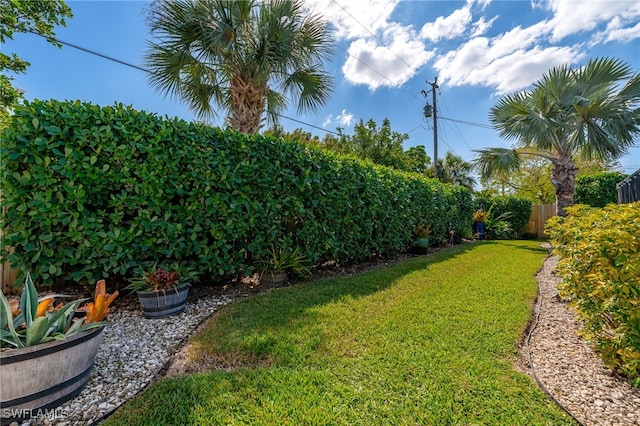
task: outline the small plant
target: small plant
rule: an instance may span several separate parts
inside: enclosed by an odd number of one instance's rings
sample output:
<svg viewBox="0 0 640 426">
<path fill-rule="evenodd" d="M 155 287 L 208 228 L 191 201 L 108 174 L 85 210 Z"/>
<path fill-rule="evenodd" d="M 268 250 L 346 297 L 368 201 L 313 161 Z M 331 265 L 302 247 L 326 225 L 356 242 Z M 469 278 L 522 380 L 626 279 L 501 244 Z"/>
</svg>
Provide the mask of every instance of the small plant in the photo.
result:
<svg viewBox="0 0 640 426">
<path fill-rule="evenodd" d="M 198 281 L 198 273 L 189 268 L 182 267 L 177 263 L 172 264 L 165 269 L 164 267 L 158 267 L 156 262 L 150 271 L 144 272 L 137 278 L 130 279 L 130 284 L 124 289 L 135 291 L 142 291 L 165 292 L 170 289 L 174 289 L 186 285 L 190 285 L 192 281 Z"/>
<path fill-rule="evenodd" d="M 111 310 L 109 308 L 110 305 L 118 295 L 118 291 L 110 295 L 106 293 L 106 284 L 104 279 L 97 282 L 94 297 L 94 301 L 86 303 L 85 305 L 78 309 L 78 311 L 86 312 L 85 323 L 96 323 L 102 321 Z"/>
<path fill-rule="evenodd" d="M 479 222 L 483 223 L 487 221 L 488 219 L 488 215 L 485 211 L 481 210 L 476 210 L 473 215 L 473 221 L 475 222 Z"/>
<path fill-rule="evenodd" d="M 427 238 L 430 236 L 431 232 L 431 224 L 425 225 L 421 222 L 420 221 L 416 227 L 415 226 L 414 233 L 416 238 Z"/>
<path fill-rule="evenodd" d="M 272 247 L 269 251 L 269 256 L 258 261 L 258 267 L 262 273 L 268 270 L 284 270 L 300 276 L 311 276 L 311 269 L 307 257 L 302 253 L 298 247 L 292 250 L 280 247 L 280 248 Z"/>
<path fill-rule="evenodd" d="M 89 299 L 80 299 L 64 304 L 55 304 L 55 297 L 67 297 L 63 295 L 53 294 L 38 298 L 36 288 L 29 273 L 27 274 L 20 300 L 9 302 L 2 291 L 0 291 L 0 347 L 22 348 L 54 340 L 60 340 L 82 331 L 107 325 L 102 321 L 109 311 L 109 306 L 117 295 L 117 291 L 112 295 L 106 294 L 104 279 L 97 283 L 94 300 L 83 307 L 79 305 Z M 80 318 L 75 318 L 76 312 L 86 312 L 87 316 Z"/>
</svg>

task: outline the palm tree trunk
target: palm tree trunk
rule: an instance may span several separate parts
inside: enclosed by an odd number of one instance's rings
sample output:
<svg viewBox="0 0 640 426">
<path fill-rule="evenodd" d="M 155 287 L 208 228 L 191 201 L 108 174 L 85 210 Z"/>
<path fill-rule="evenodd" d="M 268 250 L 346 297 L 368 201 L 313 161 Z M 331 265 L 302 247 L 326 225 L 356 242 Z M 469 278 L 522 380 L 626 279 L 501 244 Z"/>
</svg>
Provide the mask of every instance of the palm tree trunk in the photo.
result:
<svg viewBox="0 0 640 426">
<path fill-rule="evenodd" d="M 244 78 L 238 75 L 233 78 L 231 82 L 231 103 L 230 114 L 227 118 L 227 123 L 231 128 L 247 134 L 257 134 L 263 124 L 264 120 L 263 114 L 265 110 L 266 100 L 266 90 L 256 86 L 250 78 Z"/>
<path fill-rule="evenodd" d="M 565 208 L 574 205 L 575 180 L 578 170 L 575 166 L 573 159 L 570 157 L 561 158 L 554 161 L 553 162 L 552 176 L 551 181 L 555 189 L 556 203 L 556 214 L 560 216 L 566 216 L 567 214 Z"/>
</svg>

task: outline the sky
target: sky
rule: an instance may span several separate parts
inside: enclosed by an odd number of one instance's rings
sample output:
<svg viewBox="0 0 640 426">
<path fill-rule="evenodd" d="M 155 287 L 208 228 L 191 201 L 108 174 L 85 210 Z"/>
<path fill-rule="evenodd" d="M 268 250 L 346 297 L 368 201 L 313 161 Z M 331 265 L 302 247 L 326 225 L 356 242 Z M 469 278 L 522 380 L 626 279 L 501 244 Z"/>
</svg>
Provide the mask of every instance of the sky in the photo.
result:
<svg viewBox="0 0 640 426">
<path fill-rule="evenodd" d="M 327 20 L 335 43 L 334 56 L 326 65 L 335 82 L 332 98 L 318 111 L 300 115 L 293 107 L 284 112 L 280 123 L 287 132 L 300 128 L 320 137 L 341 127 L 349 135 L 359 120 L 374 120 L 379 126 L 386 117 L 393 131 L 409 134 L 403 148 L 424 145 L 430 158 L 434 156 L 433 118 L 424 118 L 423 111 L 426 103 L 433 105 L 432 85 L 437 79 L 438 155 L 441 159 L 449 150 L 469 162 L 476 156 L 473 150 L 491 147 L 510 147 L 515 142 L 502 139 L 489 123 L 489 111 L 503 95 L 526 89 L 552 67 L 567 64 L 575 68 L 596 57 L 611 57 L 625 61 L 636 73 L 640 71 L 640 0 L 477 0 L 457 1 L 345 0 L 305 0 L 306 6 Z M 67 46 L 58 49 L 39 36 L 31 34 L 14 34 L 14 38 L 0 47 L 4 53 L 14 52 L 32 64 L 25 75 L 15 75 L 14 85 L 25 91 L 25 99 L 80 100 L 103 106 L 119 103 L 165 116 L 194 120 L 195 116 L 179 100 L 167 98 L 151 89 L 144 71 Z M 65 26 L 55 27 L 56 37 L 60 40 L 140 67 L 150 36 L 145 20 L 148 1 L 85 1 L 67 1 L 74 15 Z M 619 170 L 629 174 L 640 168 L 640 139 L 621 160 Z M 225 118 L 222 113 L 211 124 L 222 126 Z"/>
</svg>

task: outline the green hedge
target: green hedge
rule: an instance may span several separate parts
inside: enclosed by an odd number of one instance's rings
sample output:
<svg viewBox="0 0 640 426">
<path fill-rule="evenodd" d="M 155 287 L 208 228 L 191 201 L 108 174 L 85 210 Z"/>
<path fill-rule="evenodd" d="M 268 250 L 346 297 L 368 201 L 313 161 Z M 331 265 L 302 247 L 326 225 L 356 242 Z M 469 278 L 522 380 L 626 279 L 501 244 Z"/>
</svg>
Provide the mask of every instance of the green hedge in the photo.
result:
<svg viewBox="0 0 640 426">
<path fill-rule="evenodd" d="M 616 205 L 610 204 L 600 209 L 579 205 L 567 209 L 569 216 L 565 218 L 555 217 L 548 222 L 546 231 L 555 247 L 555 251 L 561 258 L 557 273 L 564 279 L 560 289 L 563 296 L 569 298 L 584 320 L 587 337 L 593 339 L 602 353 L 606 364 L 631 378 L 636 386 L 640 385 L 640 202 L 630 204 Z"/>
<path fill-rule="evenodd" d="M 137 274 L 144 263 L 181 260 L 215 280 L 226 275 L 252 272 L 254 261 L 272 246 L 301 246 L 313 262 L 333 260 L 343 264 L 369 258 L 396 254 L 409 248 L 416 223 L 432 223 L 434 241 L 446 240 L 447 223 L 453 218 L 469 228 L 471 199 L 470 192 L 415 175 L 349 159 L 342 159 L 297 143 L 255 135 L 251 136 L 174 119 L 164 118 L 125 106 L 101 107 L 79 102 L 33 101 L 16 108 L 11 125 L 3 131 L 2 156 L 3 219 L 4 243 L 15 250 L 2 255 L 24 274 L 29 271 L 44 285 L 57 279 L 88 283 L 100 278 L 119 279 Z"/>
<path fill-rule="evenodd" d="M 496 196 L 492 197 L 481 196 L 474 198 L 474 205 L 476 210 L 483 204 L 485 211 L 489 213 L 489 221 L 487 225 L 487 233 L 489 238 L 521 238 L 525 236 L 532 211 L 532 202 L 525 198 L 514 196 Z M 507 228 L 511 232 L 500 233 L 496 230 L 492 230 L 492 227 L 501 228 Z M 507 225 L 502 227 L 500 222 Z"/>
<path fill-rule="evenodd" d="M 585 204 L 594 207 L 603 207 L 609 204 L 618 202 L 618 196 L 616 184 L 625 179 L 626 175 L 618 172 L 603 172 L 590 175 L 581 175 L 576 177 L 575 186 L 574 202 L 577 204 Z"/>
</svg>

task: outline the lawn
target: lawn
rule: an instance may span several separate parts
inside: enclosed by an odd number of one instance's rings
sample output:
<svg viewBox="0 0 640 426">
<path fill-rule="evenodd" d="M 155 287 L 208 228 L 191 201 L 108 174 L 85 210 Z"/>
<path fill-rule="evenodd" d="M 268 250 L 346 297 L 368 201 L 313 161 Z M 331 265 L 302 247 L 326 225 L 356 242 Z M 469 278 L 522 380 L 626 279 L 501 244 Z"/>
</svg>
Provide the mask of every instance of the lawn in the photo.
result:
<svg viewBox="0 0 640 426">
<path fill-rule="evenodd" d="M 486 242 L 462 245 L 380 269 L 344 278 L 327 280 L 265 293 L 229 305 L 216 314 L 213 321 L 194 338 L 194 356 L 215 361 L 219 369 L 176 379 L 162 379 L 112 415 L 104 425 L 277 425 L 427 425 L 431 424 L 496 425 L 555 425 L 574 423 L 542 393 L 530 378 L 516 371 L 513 366 L 518 357 L 517 347 L 531 313 L 531 305 L 536 293 L 535 275 L 547 253 L 536 241 L 508 242 Z"/>
</svg>

